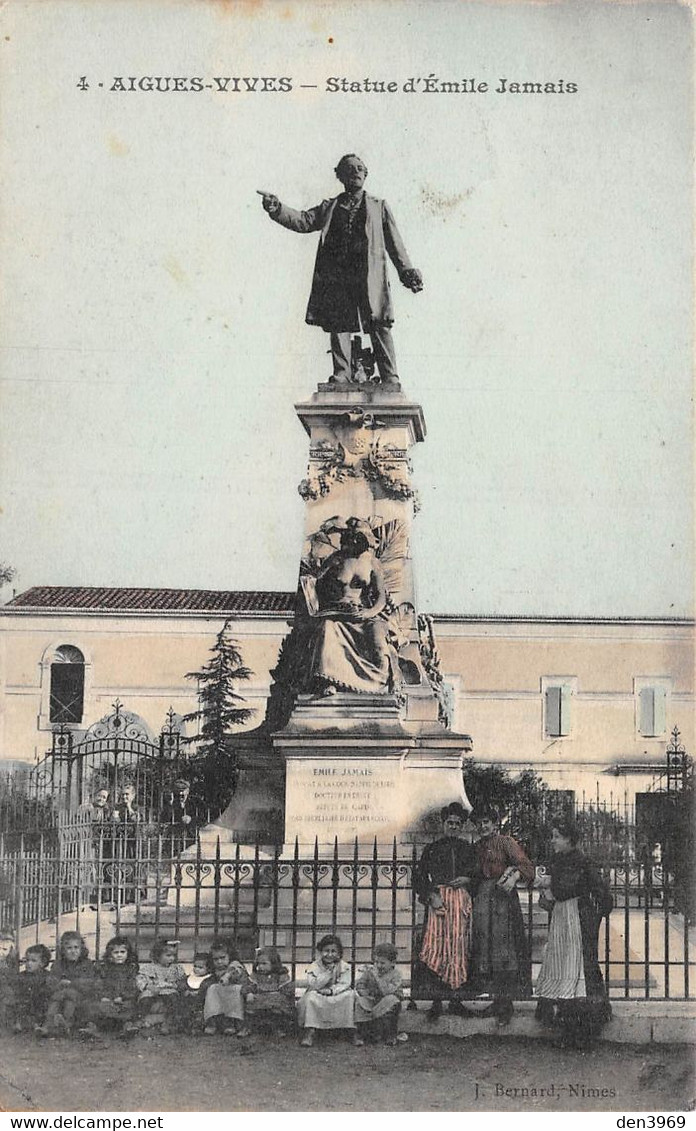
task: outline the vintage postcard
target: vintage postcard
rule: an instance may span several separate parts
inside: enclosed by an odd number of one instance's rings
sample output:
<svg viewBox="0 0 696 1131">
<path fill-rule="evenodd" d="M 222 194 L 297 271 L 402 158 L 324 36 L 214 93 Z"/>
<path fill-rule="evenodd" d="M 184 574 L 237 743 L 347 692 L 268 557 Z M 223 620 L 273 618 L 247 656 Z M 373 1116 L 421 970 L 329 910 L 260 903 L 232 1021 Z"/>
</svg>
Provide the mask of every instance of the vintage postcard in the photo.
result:
<svg viewBox="0 0 696 1131">
<path fill-rule="evenodd" d="M 7 0 L 0 15 L 3 259 L 0 377 L 0 1106 L 9 1111 L 108 1112 L 166 1128 L 176 1112 L 364 1111 L 669 1113 L 675 1128 L 693 1106 L 694 1013 L 692 339 L 693 317 L 693 15 L 686 3 L 503 0 Z"/>
</svg>

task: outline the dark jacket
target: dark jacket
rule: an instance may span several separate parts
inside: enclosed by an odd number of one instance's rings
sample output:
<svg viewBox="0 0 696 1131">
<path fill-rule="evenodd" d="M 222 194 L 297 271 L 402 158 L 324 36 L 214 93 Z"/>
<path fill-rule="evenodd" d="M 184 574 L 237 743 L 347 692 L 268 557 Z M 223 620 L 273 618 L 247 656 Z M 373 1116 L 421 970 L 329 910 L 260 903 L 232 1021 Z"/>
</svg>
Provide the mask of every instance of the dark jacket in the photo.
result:
<svg viewBox="0 0 696 1131">
<path fill-rule="evenodd" d="M 331 332 L 347 332 L 359 328 L 355 324 L 356 308 L 346 309 L 348 295 L 344 292 L 344 280 L 326 238 L 340 197 L 335 197 L 305 211 L 297 211 L 281 204 L 279 210 L 270 217 L 282 226 L 299 233 L 321 232 L 312 285 L 305 321 Z M 391 258 L 401 279 L 412 266 L 387 202 L 365 194 L 365 228 L 364 235 L 366 243 L 362 295 L 369 311 L 370 320 L 390 326 L 394 320 L 387 268 L 387 255 Z"/>
<path fill-rule="evenodd" d="M 426 846 L 417 865 L 414 880 L 414 888 L 421 903 L 427 903 L 431 894 L 441 886 L 448 886 L 456 877 L 467 876 L 471 877 L 471 883 L 466 887 L 471 893 L 474 889 L 477 871 L 475 846 L 461 839 L 454 837 L 444 837 Z"/>
</svg>

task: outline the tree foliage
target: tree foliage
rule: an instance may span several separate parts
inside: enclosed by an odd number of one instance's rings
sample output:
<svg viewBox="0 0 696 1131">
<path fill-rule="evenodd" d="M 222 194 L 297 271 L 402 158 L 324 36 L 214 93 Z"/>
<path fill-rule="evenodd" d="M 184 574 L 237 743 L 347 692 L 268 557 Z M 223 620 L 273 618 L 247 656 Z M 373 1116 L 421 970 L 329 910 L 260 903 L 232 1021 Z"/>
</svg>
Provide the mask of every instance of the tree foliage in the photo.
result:
<svg viewBox="0 0 696 1131">
<path fill-rule="evenodd" d="M 467 795 L 474 809 L 493 808 L 501 819 L 502 829 L 521 843 L 536 863 L 548 862 L 550 855 L 550 838 L 553 821 L 562 816 L 573 818 L 578 829 L 582 850 L 599 864 L 611 861 L 621 863 L 631 846 L 631 832 L 626 815 L 615 811 L 605 803 L 591 803 L 577 806 L 573 790 L 559 790 L 549 787 L 535 770 L 526 769 L 514 777 L 503 767 L 480 764 L 470 758 L 464 764 L 464 782 Z"/>
<path fill-rule="evenodd" d="M 549 832 L 548 824 L 551 815 L 563 807 L 563 799 L 556 790 L 551 790 L 535 771 L 527 768 L 514 778 L 503 766 L 484 765 L 473 759 L 467 759 L 464 764 L 464 782 L 467 795 L 475 811 L 490 808 L 496 811 L 502 821 L 503 831 L 514 837 L 526 848 L 532 859 L 538 859 L 545 853 Z"/>
<path fill-rule="evenodd" d="M 252 673 L 244 663 L 236 641 L 231 637 L 229 620 L 219 632 L 211 649 L 211 659 L 198 671 L 187 673 L 186 678 L 198 681 L 199 709 L 184 716 L 184 721 L 198 723 L 198 735 L 183 738 L 184 743 L 196 744 L 195 756 L 192 763 L 192 796 L 218 813 L 226 806 L 235 790 L 237 778 L 237 764 L 229 743 L 232 733 L 253 715 L 253 709 L 241 705 L 246 702 L 236 689 L 239 682 L 247 681 Z"/>
<path fill-rule="evenodd" d="M 0 562 L 0 586 L 7 584 L 14 580 L 17 572 L 15 568 L 4 562 Z"/>
</svg>

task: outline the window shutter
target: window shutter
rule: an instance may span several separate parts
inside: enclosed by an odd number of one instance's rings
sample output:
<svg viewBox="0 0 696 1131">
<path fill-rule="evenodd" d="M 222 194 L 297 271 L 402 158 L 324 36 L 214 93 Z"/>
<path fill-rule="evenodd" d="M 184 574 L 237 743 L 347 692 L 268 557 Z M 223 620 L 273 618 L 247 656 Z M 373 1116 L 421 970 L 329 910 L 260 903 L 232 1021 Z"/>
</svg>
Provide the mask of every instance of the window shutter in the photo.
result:
<svg viewBox="0 0 696 1131">
<path fill-rule="evenodd" d="M 639 699 L 639 729 L 642 736 L 655 736 L 655 690 L 652 688 L 644 688 L 640 690 Z"/>
<path fill-rule="evenodd" d="M 654 688 L 654 735 L 659 736 L 664 735 L 666 728 L 666 693 L 665 689 L 661 687 Z"/>
<path fill-rule="evenodd" d="M 571 687 L 567 685 L 548 686 L 545 693 L 545 730 L 547 735 L 553 737 L 561 737 L 570 734 Z"/>
<path fill-rule="evenodd" d="M 571 688 L 565 684 L 559 688 L 560 696 L 560 703 L 559 736 L 564 736 L 570 733 Z"/>
<path fill-rule="evenodd" d="M 546 723 L 545 727 L 547 735 L 552 736 L 559 736 L 561 733 L 561 689 L 558 685 L 546 689 L 545 697 Z"/>
</svg>

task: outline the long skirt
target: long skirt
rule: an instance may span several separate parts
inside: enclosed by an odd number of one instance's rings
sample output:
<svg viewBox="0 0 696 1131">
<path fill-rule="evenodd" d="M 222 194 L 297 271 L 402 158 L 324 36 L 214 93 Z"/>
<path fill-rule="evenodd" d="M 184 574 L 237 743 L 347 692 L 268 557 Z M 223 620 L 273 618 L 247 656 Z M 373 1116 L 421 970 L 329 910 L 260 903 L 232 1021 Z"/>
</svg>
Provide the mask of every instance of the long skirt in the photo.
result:
<svg viewBox="0 0 696 1131">
<path fill-rule="evenodd" d="M 229 985 L 213 984 L 207 988 L 204 1004 L 204 1019 L 206 1023 L 213 1018 L 219 1016 L 224 1016 L 240 1020 L 244 1020 L 244 999 L 242 995 L 242 987 L 238 984 Z"/>
<path fill-rule="evenodd" d="M 448 987 L 456 991 L 467 982 L 469 974 L 469 956 L 471 945 L 471 925 L 472 903 L 469 893 L 464 889 L 457 889 L 441 886 L 439 892 L 443 902 L 443 908 L 439 914 L 430 907 L 420 953 L 420 961 Z"/>
<path fill-rule="evenodd" d="M 556 902 L 553 909 L 546 949 L 536 987 L 538 997 L 548 999 L 562 999 L 583 998 L 587 996 L 585 977 L 581 926 L 578 910 L 578 898 Z"/>
<path fill-rule="evenodd" d="M 517 892 L 507 893 L 499 888 L 495 880 L 489 879 L 482 882 L 474 902 L 473 923 L 473 959 L 477 986 L 496 995 L 511 997 L 529 997 L 531 993 L 531 961 L 524 928 L 524 922 Z"/>
<path fill-rule="evenodd" d="M 559 1017 L 566 1027 L 591 1035 L 612 1016 L 597 958 L 597 939 L 599 923 L 589 907 L 580 908 L 578 897 L 557 902 L 554 906 L 550 923 L 548 941 L 536 987 L 537 997 L 543 1001 L 554 1002 L 558 1005 Z"/>
<path fill-rule="evenodd" d="M 343 1029 L 355 1027 L 354 1008 L 355 992 L 351 989 L 334 996 L 325 996 L 314 990 L 307 990 L 298 1002 L 298 1020 L 301 1028 L 324 1029 Z"/>
</svg>

